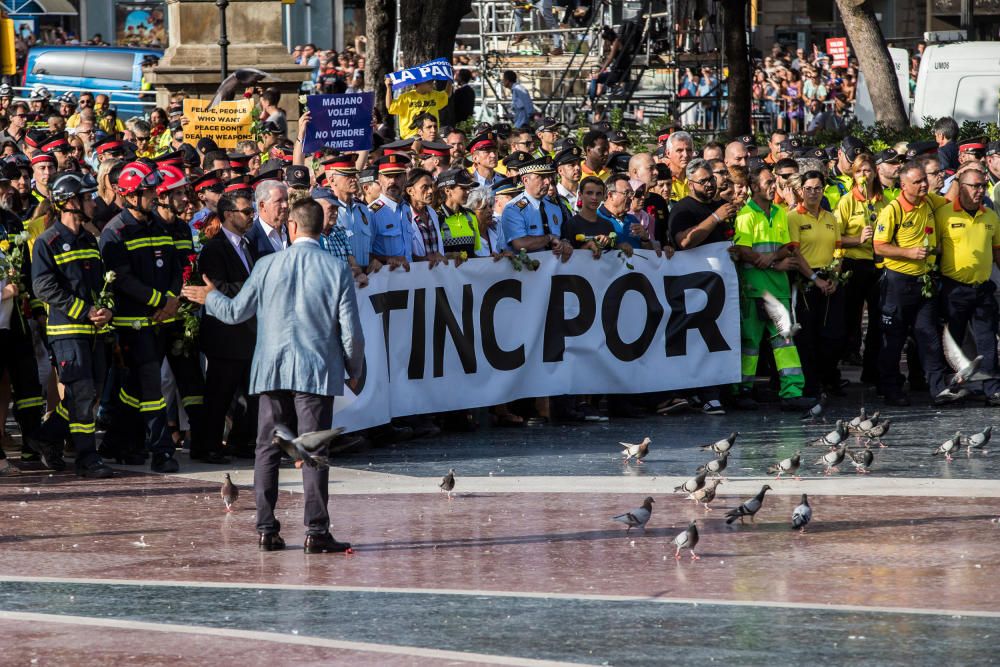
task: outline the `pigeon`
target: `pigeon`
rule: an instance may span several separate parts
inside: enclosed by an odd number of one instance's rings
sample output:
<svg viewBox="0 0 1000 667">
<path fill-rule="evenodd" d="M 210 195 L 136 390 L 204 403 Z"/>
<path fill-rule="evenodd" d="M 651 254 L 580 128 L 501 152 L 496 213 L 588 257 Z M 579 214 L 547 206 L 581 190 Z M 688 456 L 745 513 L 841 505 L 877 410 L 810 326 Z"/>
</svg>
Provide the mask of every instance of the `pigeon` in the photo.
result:
<svg viewBox="0 0 1000 667">
<path fill-rule="evenodd" d="M 858 416 L 856 416 L 849 421 L 847 426 L 849 431 L 856 431 L 862 421 L 864 421 L 867 417 L 866 410 L 863 405 Z"/>
<path fill-rule="evenodd" d="M 955 372 L 949 384 L 950 389 L 967 383 L 991 379 L 997 377 L 991 374 L 979 372 L 979 367 L 983 359 L 982 354 L 971 360 L 967 358 L 961 347 L 952 336 L 946 324 L 942 334 L 942 344 L 945 358 L 948 364 Z"/>
<path fill-rule="evenodd" d="M 802 494 L 801 501 L 799 505 L 794 508 L 792 515 L 792 529 L 798 529 L 804 533 L 806 525 L 811 521 L 812 515 L 812 510 L 807 498 L 807 494 Z"/>
<path fill-rule="evenodd" d="M 875 427 L 879 423 L 880 411 L 875 411 L 872 415 L 861 421 L 857 428 L 857 432 L 861 434 L 865 433 Z"/>
<path fill-rule="evenodd" d="M 800 466 L 800 453 L 796 452 L 793 456 L 782 460 L 768 468 L 768 474 L 778 473 L 776 479 L 780 479 L 782 474 L 787 474 L 794 475 L 797 482 L 802 480 L 796 473 Z"/>
<path fill-rule="evenodd" d="M 329 467 L 329 463 L 325 454 L 316 454 L 322 451 L 342 433 L 343 429 L 338 428 L 312 432 L 301 435 L 297 437 L 284 425 L 278 423 L 275 427 L 272 443 L 278 446 L 290 457 L 296 462 L 296 466 L 300 468 L 304 464 L 321 470 Z"/>
<path fill-rule="evenodd" d="M 961 448 L 962 436 L 960 430 L 951 438 L 939 445 L 936 449 L 931 452 L 933 456 L 944 453 L 948 462 L 953 460 L 951 453 Z"/>
<path fill-rule="evenodd" d="M 700 446 L 702 450 L 710 450 L 718 454 L 724 453 L 730 450 L 734 445 L 736 440 L 739 435 L 739 432 L 732 432 L 728 437 L 709 445 Z"/>
<path fill-rule="evenodd" d="M 987 426 L 981 431 L 965 438 L 964 443 L 967 447 L 967 454 L 971 454 L 973 449 L 981 449 L 990 441 L 991 437 L 992 426 Z M 982 449 L 983 453 L 987 453 L 986 449 Z"/>
<path fill-rule="evenodd" d="M 697 473 L 696 476 L 688 480 L 681 485 L 674 488 L 674 492 L 678 492 L 693 493 L 701 489 L 705 486 L 705 479 L 709 471 L 705 470 L 704 471 Z"/>
<path fill-rule="evenodd" d="M 696 472 L 706 471 L 717 476 L 720 476 L 727 466 L 728 460 L 729 452 L 725 452 L 713 460 L 704 465 L 699 467 Z"/>
<path fill-rule="evenodd" d="M 697 560 L 701 558 L 695 554 L 694 549 L 700 539 L 695 520 L 692 520 L 684 531 L 676 536 L 672 543 L 676 548 L 675 557 L 676 561 L 680 559 L 680 553 L 682 549 L 689 549 L 691 554 L 691 560 Z"/>
<path fill-rule="evenodd" d="M 793 323 L 792 316 L 787 307 L 780 301 L 767 291 L 764 291 L 761 296 L 765 311 L 775 326 L 777 333 L 776 337 L 780 337 L 789 340 L 801 330 L 801 325 L 797 323 Z"/>
<path fill-rule="evenodd" d="M 687 498 L 703 504 L 706 511 L 712 511 L 708 504 L 715 499 L 717 488 L 724 481 L 718 477 L 708 481 L 703 488 L 687 496 Z"/>
<path fill-rule="evenodd" d="M 891 419 L 886 419 L 862 435 L 866 438 L 865 447 L 876 441 L 880 447 L 888 447 L 881 440 L 889 431 L 891 423 Z"/>
<path fill-rule="evenodd" d="M 820 396 L 819 400 L 807 411 L 801 417 L 802 420 L 816 421 L 821 419 L 828 400 L 827 394 L 824 391 Z"/>
<path fill-rule="evenodd" d="M 848 432 L 844 424 L 843 420 L 838 420 L 834 430 L 813 442 L 816 445 L 826 445 L 830 447 L 837 447 L 847 438 Z"/>
<path fill-rule="evenodd" d="M 637 463 L 641 464 L 643 459 L 648 455 L 651 439 L 648 437 L 644 437 L 641 443 L 636 444 L 623 442 L 618 443 L 624 448 L 622 453 L 626 462 L 635 457 Z"/>
<path fill-rule="evenodd" d="M 271 75 L 256 68 L 249 67 L 237 69 L 224 80 L 223 80 L 205 111 L 208 111 L 214 108 L 222 102 L 234 100 L 236 91 L 240 88 L 246 88 L 255 86 L 261 81 Z"/>
<path fill-rule="evenodd" d="M 652 504 L 656 501 L 651 497 L 646 497 L 641 507 L 625 513 L 612 517 L 612 520 L 626 524 L 628 526 L 627 531 L 627 535 L 633 527 L 640 527 L 645 533 L 645 526 L 651 516 L 652 508 Z"/>
<path fill-rule="evenodd" d="M 726 525 L 732 524 L 738 518 L 742 524 L 745 516 L 750 516 L 753 524 L 755 515 L 761 508 L 766 492 L 772 488 L 768 485 L 764 485 L 758 494 L 753 498 L 744 502 L 737 508 L 729 511 L 726 515 Z"/>
<path fill-rule="evenodd" d="M 863 449 L 849 452 L 851 459 L 856 470 L 856 472 L 866 474 L 870 472 L 870 467 L 874 459 L 874 455 L 870 449 L 865 448 Z"/>
<path fill-rule="evenodd" d="M 449 500 L 452 498 L 452 492 L 455 486 L 455 473 L 454 469 L 449 469 L 448 473 L 443 478 L 439 486 L 442 492 L 446 492 Z"/>
<path fill-rule="evenodd" d="M 232 512 L 232 508 L 239 496 L 239 488 L 233 484 L 229 473 L 225 473 L 225 480 L 221 488 L 221 496 L 224 502 L 227 512 Z"/>
<path fill-rule="evenodd" d="M 825 474 L 828 475 L 834 472 L 838 472 L 837 466 L 842 463 L 845 457 L 847 444 L 844 444 L 826 453 L 815 462 L 818 465 L 824 465 L 826 469 Z"/>
</svg>

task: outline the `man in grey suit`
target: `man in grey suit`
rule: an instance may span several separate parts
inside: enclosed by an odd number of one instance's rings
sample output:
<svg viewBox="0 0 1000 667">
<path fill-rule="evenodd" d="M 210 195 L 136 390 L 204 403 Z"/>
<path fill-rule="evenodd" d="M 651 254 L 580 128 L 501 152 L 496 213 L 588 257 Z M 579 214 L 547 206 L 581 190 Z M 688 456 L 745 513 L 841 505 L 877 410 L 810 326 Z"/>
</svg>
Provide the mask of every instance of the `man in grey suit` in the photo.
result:
<svg viewBox="0 0 1000 667">
<path fill-rule="evenodd" d="M 318 241 L 323 227 L 323 208 L 310 198 L 292 205 L 288 223 L 289 249 L 260 258 L 240 292 L 233 299 L 225 296 L 205 277 L 206 287 L 186 286 L 182 293 L 188 300 L 206 304 L 206 313 L 227 324 L 237 324 L 257 315 L 257 340 L 251 369 L 250 394 L 260 394 L 255 469 L 255 491 L 260 550 L 282 550 L 285 545 L 279 534 L 280 524 L 274 513 L 278 495 L 278 473 L 282 450 L 272 443 L 275 426 L 282 423 L 294 433 L 302 434 L 331 428 L 334 396 L 342 395 L 346 369 L 352 389 L 361 376 L 364 358 L 364 343 L 351 271 L 345 263 L 321 248 Z M 329 533 L 328 494 L 328 470 L 303 466 L 305 545 L 305 553 L 344 552 L 351 546 L 335 540 Z"/>
</svg>

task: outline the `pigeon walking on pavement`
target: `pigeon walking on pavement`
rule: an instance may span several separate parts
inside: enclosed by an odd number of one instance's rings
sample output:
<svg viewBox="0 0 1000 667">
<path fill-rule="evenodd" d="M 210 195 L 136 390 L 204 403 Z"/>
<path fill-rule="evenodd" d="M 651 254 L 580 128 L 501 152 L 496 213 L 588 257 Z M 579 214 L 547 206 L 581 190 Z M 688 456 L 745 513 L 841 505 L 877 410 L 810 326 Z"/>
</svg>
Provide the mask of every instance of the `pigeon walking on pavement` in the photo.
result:
<svg viewBox="0 0 1000 667">
<path fill-rule="evenodd" d="M 801 419 L 804 421 L 812 421 L 814 422 L 823 420 L 823 415 L 828 399 L 827 395 L 824 391 L 820 396 L 818 401 L 808 410 L 802 415 Z"/>
<path fill-rule="evenodd" d="M 711 511 L 709 504 L 716 498 L 717 487 L 724 481 L 720 478 L 714 478 L 707 482 L 705 486 L 697 491 L 688 495 L 687 498 L 703 505 L 706 511 Z"/>
<path fill-rule="evenodd" d="M 992 426 L 986 426 L 981 432 L 970 435 L 963 440 L 967 448 L 967 454 L 971 455 L 972 450 L 979 449 L 983 451 L 983 453 L 988 453 L 984 448 L 991 438 Z"/>
<path fill-rule="evenodd" d="M 858 428 L 861 422 L 867 418 L 866 410 L 864 406 L 862 406 L 859 414 L 850 420 L 847 425 L 849 432 L 855 432 Z"/>
<path fill-rule="evenodd" d="M 856 451 L 850 451 L 849 454 L 857 473 L 861 473 L 866 474 L 870 472 L 870 467 L 875 456 L 869 448 L 864 448 Z"/>
<path fill-rule="evenodd" d="M 449 469 L 448 473 L 443 477 L 439 487 L 441 491 L 446 492 L 449 500 L 452 500 L 452 492 L 455 487 L 455 469 Z"/>
<path fill-rule="evenodd" d="M 644 461 L 641 460 L 648 455 L 651 442 L 650 437 L 644 437 L 641 443 L 636 444 L 624 442 L 618 443 L 624 448 L 622 452 L 625 462 L 628 462 L 631 458 L 635 458 L 636 462 L 640 464 Z"/>
<path fill-rule="evenodd" d="M 696 474 L 696 476 L 688 480 L 681 485 L 674 488 L 674 492 L 678 492 L 693 493 L 699 490 L 705 486 L 705 479 L 708 473 L 707 469 Z"/>
<path fill-rule="evenodd" d="M 802 494 L 801 501 L 799 505 L 794 508 L 792 515 L 792 528 L 804 533 L 807 524 L 811 521 L 812 515 L 812 509 L 808 501 L 807 494 Z"/>
<path fill-rule="evenodd" d="M 232 482 L 230 474 L 226 472 L 224 482 L 221 488 L 221 496 L 224 502 L 227 512 L 232 512 L 232 508 L 238 499 L 239 495 L 239 488 Z"/>
<path fill-rule="evenodd" d="M 776 479 L 780 479 L 782 474 L 794 475 L 796 481 L 801 481 L 801 478 L 796 474 L 801 464 L 800 452 L 796 452 L 793 456 L 786 458 L 771 466 L 767 469 L 769 474 L 777 473 Z"/>
<path fill-rule="evenodd" d="M 684 531 L 676 536 L 672 543 L 676 547 L 675 556 L 676 561 L 681 558 L 680 553 L 682 549 L 690 549 L 691 560 L 697 560 L 701 558 L 693 551 L 699 540 L 699 535 L 696 524 L 696 520 L 692 520 Z"/>
<path fill-rule="evenodd" d="M 879 423 L 880 417 L 880 411 L 876 411 L 871 415 L 861 421 L 857 428 L 858 435 L 862 435 L 872 429 Z"/>
<path fill-rule="evenodd" d="M 640 527 L 645 533 L 645 527 L 651 516 L 652 510 L 652 506 L 655 501 L 652 497 L 646 497 L 641 507 L 625 513 L 612 517 L 612 520 L 626 524 L 628 527 L 626 533 L 628 535 L 633 527 Z"/>
<path fill-rule="evenodd" d="M 881 440 L 889 431 L 891 423 L 891 419 L 886 419 L 875 426 L 863 434 L 865 438 L 865 446 L 867 447 L 874 442 L 878 443 L 880 448 L 884 448 L 888 446 Z"/>
<path fill-rule="evenodd" d="M 848 432 L 843 420 L 838 420 L 835 425 L 835 429 L 822 437 L 814 441 L 812 444 L 817 445 L 825 445 L 829 447 L 836 447 L 842 444 L 848 436 Z"/>
<path fill-rule="evenodd" d="M 746 501 L 736 508 L 726 513 L 726 524 L 728 525 L 739 519 L 742 525 L 745 516 L 749 516 L 754 524 L 754 518 L 757 512 L 761 509 L 766 492 L 772 488 L 768 485 L 764 485 L 756 496 Z"/>
<path fill-rule="evenodd" d="M 715 459 L 699 467 L 695 472 L 700 472 L 704 471 L 721 477 L 722 472 L 727 468 L 729 452 L 727 451 L 719 456 Z"/>
<path fill-rule="evenodd" d="M 342 432 L 342 428 L 311 432 L 296 437 L 285 425 L 277 424 L 274 430 L 272 444 L 279 446 L 286 454 L 296 462 L 296 468 L 305 465 L 322 470 L 329 467 L 328 457 L 324 454 L 327 446 L 335 441 Z"/>
<path fill-rule="evenodd" d="M 951 454 L 961 448 L 962 444 L 962 436 L 960 431 L 957 431 L 953 437 L 940 444 L 936 449 L 932 451 L 932 456 L 944 453 L 948 462 L 954 460 Z"/>
<path fill-rule="evenodd" d="M 718 454 L 722 454 L 728 452 L 734 445 L 736 440 L 739 435 L 739 432 L 733 432 L 727 437 L 709 445 L 700 446 L 702 450 L 710 450 Z"/>
<path fill-rule="evenodd" d="M 842 463 L 845 457 L 847 446 L 846 443 L 826 453 L 814 463 L 825 466 L 825 475 L 829 475 L 834 472 L 839 472 L 837 467 Z"/>
</svg>

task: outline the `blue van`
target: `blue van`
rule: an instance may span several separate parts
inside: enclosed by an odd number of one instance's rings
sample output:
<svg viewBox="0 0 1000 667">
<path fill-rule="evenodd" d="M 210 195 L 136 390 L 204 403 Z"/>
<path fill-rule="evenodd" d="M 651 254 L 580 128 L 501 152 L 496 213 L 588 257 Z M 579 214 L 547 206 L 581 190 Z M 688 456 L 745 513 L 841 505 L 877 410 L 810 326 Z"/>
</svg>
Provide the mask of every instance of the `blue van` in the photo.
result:
<svg viewBox="0 0 1000 667">
<path fill-rule="evenodd" d="M 148 57 L 161 58 L 162 50 L 121 47 L 74 46 L 35 46 L 29 50 L 26 61 L 22 86 L 29 90 L 36 85 L 44 85 L 56 97 L 67 89 L 84 89 L 92 92 L 110 94 L 112 107 L 121 119 L 147 113 L 153 106 L 135 104 L 139 101 L 153 102 L 155 97 L 152 92 L 141 94 L 142 86 L 142 62 Z M 24 91 L 22 96 L 27 97 L 29 91 Z"/>
</svg>

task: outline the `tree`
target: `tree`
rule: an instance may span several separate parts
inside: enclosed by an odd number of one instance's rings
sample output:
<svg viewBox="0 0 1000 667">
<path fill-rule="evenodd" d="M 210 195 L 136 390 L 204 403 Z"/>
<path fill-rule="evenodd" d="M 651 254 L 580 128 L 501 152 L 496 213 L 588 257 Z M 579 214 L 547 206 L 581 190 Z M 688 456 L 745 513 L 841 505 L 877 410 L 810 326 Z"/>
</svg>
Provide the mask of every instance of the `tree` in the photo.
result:
<svg viewBox="0 0 1000 667">
<path fill-rule="evenodd" d="M 893 62 L 889 54 L 879 25 L 876 19 L 870 0 L 836 0 L 847 34 L 864 75 L 874 110 L 876 119 L 895 129 L 905 129 L 909 124 L 905 106 L 901 96 Z"/>
<path fill-rule="evenodd" d="M 734 137 L 751 133 L 752 129 L 751 117 L 752 105 L 751 83 L 752 71 L 746 33 L 746 14 L 749 0 L 722 0 L 722 19 L 724 35 L 724 53 L 729 70 L 728 83 L 728 126 L 730 136 Z"/>
<path fill-rule="evenodd" d="M 375 106 L 386 116 L 387 112 L 383 80 L 393 69 L 393 60 L 396 0 L 366 0 L 365 88 L 375 92 Z"/>
</svg>

